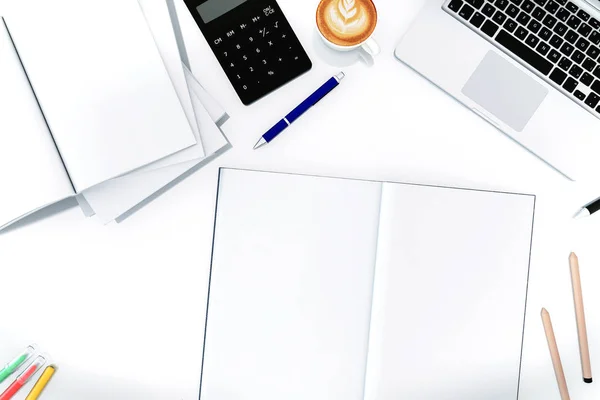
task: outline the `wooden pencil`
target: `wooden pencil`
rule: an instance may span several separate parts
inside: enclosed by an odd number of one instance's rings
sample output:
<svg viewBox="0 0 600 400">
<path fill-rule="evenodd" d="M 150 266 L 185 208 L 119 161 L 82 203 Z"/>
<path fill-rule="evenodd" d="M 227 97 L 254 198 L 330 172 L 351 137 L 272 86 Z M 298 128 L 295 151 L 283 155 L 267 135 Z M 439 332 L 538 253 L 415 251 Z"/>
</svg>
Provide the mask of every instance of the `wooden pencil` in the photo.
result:
<svg viewBox="0 0 600 400">
<path fill-rule="evenodd" d="M 542 308 L 541 316 L 550 352 L 555 373 L 561 397 L 562 400 L 570 400 L 566 380 L 559 353 L 553 328 L 550 316 L 548 312 L 545 308 Z"/>
<path fill-rule="evenodd" d="M 569 258 L 574 299 L 579 342 L 580 354 L 582 366 L 583 380 L 587 383 L 593 383 L 592 375 L 588 339 L 585 316 L 579 266 L 578 258 L 575 253 L 571 253 Z"/>
</svg>

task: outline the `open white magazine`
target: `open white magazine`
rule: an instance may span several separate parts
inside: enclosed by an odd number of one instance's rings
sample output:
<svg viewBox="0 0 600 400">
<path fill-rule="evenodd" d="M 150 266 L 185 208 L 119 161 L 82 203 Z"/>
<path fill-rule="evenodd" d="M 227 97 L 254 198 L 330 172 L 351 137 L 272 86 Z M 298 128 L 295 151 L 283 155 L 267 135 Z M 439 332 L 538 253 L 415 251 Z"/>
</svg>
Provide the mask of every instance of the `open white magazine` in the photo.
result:
<svg viewBox="0 0 600 400">
<path fill-rule="evenodd" d="M 528 195 L 417 185 L 226 169 L 220 169 L 202 373 L 200 400 L 238 399 L 243 400 L 338 400 L 457 399 L 516 400 L 518 391 L 535 198 Z"/>
</svg>

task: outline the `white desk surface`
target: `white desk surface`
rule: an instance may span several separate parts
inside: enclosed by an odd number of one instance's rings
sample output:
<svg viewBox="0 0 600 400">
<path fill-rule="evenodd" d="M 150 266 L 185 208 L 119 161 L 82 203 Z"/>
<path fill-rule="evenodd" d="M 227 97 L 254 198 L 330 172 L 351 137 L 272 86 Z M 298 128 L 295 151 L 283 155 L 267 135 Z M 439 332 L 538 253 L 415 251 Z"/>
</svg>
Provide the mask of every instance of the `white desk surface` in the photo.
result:
<svg viewBox="0 0 600 400">
<path fill-rule="evenodd" d="M 315 64 L 311 72 L 248 108 L 241 104 L 198 31 L 195 43 L 187 43 L 191 59 L 202 59 L 202 70 L 195 71 L 210 92 L 214 94 L 232 116 L 227 130 L 234 149 L 187 179 L 120 224 L 102 226 L 84 217 L 71 201 L 50 209 L 46 216 L 0 234 L 0 291 L 3 299 L 0 323 L 0 359 L 7 360 L 16 350 L 34 341 L 51 353 L 60 369 L 44 396 L 44 400 L 97 399 L 197 399 L 218 167 L 223 166 L 384 180 L 426 183 L 534 193 L 537 199 L 520 399 L 560 399 L 539 314 L 543 305 L 551 313 L 572 398 L 582 400 L 600 397 L 600 382 L 588 386 L 582 382 L 568 262 L 569 252 L 575 250 L 580 257 L 593 367 L 600 379 L 600 255 L 596 241 L 600 234 L 600 216 L 574 222 L 571 217 L 581 205 L 600 195 L 600 184 L 569 181 L 395 59 L 392 50 L 425 0 L 375 0 L 381 16 L 375 36 L 383 50 L 372 68 L 359 61 L 343 68 L 330 65 L 331 56 L 318 41 L 313 23 L 317 1 L 278 0 Z M 260 151 L 250 150 L 260 135 L 320 84 L 342 68 L 347 75 L 341 86 L 291 127 L 275 142 Z M 0 0 L 1 11 L 9 0 Z"/>
</svg>

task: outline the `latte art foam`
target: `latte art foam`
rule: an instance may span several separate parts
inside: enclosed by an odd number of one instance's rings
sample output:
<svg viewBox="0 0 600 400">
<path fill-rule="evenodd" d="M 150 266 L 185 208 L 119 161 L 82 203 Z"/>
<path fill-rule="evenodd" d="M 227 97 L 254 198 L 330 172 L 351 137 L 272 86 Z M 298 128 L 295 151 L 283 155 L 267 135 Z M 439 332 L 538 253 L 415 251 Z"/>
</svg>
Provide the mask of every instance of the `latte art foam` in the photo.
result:
<svg viewBox="0 0 600 400">
<path fill-rule="evenodd" d="M 369 38 L 373 32 L 375 28 L 377 20 L 377 13 L 374 5 L 371 0 L 322 0 L 317 10 L 317 25 L 320 31 L 326 39 L 335 44 L 342 46 L 352 46 L 360 44 Z"/>
</svg>

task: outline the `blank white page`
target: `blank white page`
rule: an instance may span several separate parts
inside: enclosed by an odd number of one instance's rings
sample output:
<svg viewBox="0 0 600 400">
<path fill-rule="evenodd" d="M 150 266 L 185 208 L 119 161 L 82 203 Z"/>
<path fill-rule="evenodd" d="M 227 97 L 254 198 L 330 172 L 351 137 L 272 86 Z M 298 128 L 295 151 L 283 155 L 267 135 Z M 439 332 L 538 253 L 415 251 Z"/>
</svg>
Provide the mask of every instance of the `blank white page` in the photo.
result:
<svg viewBox="0 0 600 400">
<path fill-rule="evenodd" d="M 0 17 L 0 187 L 0 228 L 37 209 L 75 194 L 33 93 L 4 23 Z"/>
<path fill-rule="evenodd" d="M 206 155 L 203 147 L 190 93 L 187 82 L 171 18 L 166 0 L 138 0 L 147 22 L 153 34 L 153 37 L 160 54 L 189 123 L 196 141 L 195 145 L 163 159 L 145 166 L 141 170 L 145 171 L 158 169 L 188 161 L 201 159 Z"/>
<path fill-rule="evenodd" d="M 367 378 L 366 400 L 505 400 L 517 398 L 534 204 L 533 196 L 384 183 L 374 294 Z"/>
<path fill-rule="evenodd" d="M 30 0 L 5 18 L 8 27 L 72 180 L 78 192 L 111 178 L 118 176 L 186 148 L 196 143 L 190 126 L 137 0 L 106 0 L 95 2 L 76 0 Z"/>
<path fill-rule="evenodd" d="M 381 183 L 223 169 L 220 174 L 201 394 L 201 400 L 362 400 L 371 303 Z"/>
</svg>

